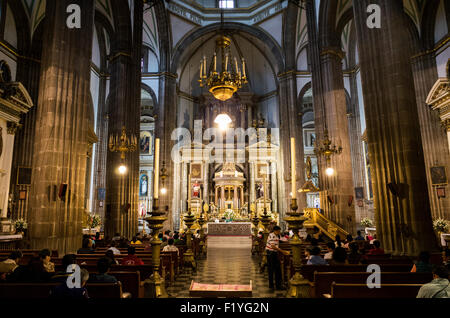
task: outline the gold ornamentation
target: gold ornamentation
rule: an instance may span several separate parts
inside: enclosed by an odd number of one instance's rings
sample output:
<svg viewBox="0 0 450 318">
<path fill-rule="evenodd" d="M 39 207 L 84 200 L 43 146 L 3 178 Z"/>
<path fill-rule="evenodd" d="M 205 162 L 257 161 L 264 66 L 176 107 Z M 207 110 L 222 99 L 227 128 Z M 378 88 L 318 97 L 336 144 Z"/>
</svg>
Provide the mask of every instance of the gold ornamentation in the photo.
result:
<svg viewBox="0 0 450 318">
<path fill-rule="evenodd" d="M 20 129 L 22 125 L 11 121 L 8 121 L 7 124 L 7 133 L 11 135 L 15 135 L 18 129 Z"/>
<path fill-rule="evenodd" d="M 112 152 L 120 152 L 121 154 L 121 159 L 125 159 L 125 153 L 130 152 L 134 152 L 137 148 L 137 139 L 135 135 L 133 134 L 128 137 L 126 133 L 126 129 L 124 125 L 122 128 L 122 132 L 120 136 L 116 135 L 110 135 L 109 142 L 109 150 Z"/>
</svg>

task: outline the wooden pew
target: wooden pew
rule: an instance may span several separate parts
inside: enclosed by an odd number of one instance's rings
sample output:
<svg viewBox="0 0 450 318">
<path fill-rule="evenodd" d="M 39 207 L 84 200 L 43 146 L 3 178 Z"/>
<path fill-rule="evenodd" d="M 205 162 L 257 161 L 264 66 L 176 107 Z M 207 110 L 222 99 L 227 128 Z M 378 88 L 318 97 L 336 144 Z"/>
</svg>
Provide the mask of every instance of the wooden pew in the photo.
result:
<svg viewBox="0 0 450 318">
<path fill-rule="evenodd" d="M 372 289 L 368 288 L 366 284 L 337 284 L 333 281 L 331 288 L 331 295 L 325 296 L 328 298 L 416 298 L 419 290 L 423 284 L 381 284 L 381 288 L 374 288 Z"/>
<path fill-rule="evenodd" d="M 366 284 L 368 276 L 373 273 L 361 272 L 314 272 L 314 281 L 312 291 L 313 297 L 320 298 L 325 294 L 331 294 L 331 286 L 333 282 L 340 284 Z M 433 278 L 432 273 L 421 273 L 399 272 L 381 272 L 381 279 L 380 283 L 385 284 L 422 284 L 430 282 Z"/>
<path fill-rule="evenodd" d="M 117 280 L 121 282 L 122 286 L 124 292 L 127 292 L 131 294 L 131 298 L 142 298 L 144 295 L 144 288 L 141 280 L 140 271 L 131 272 L 133 271 L 115 271 L 113 272 L 108 272 L 108 274 L 114 276 Z"/>
<path fill-rule="evenodd" d="M 367 269 L 367 265 L 356 265 L 350 264 L 352 265 L 306 265 L 302 266 L 301 270 L 301 274 L 307 279 L 312 282 L 314 279 L 314 272 L 366 272 Z M 381 272 L 409 272 L 411 268 L 409 264 L 380 264 Z"/>
<path fill-rule="evenodd" d="M 23 249 L 25 250 L 20 250 L 24 256 L 27 255 L 33 256 L 37 256 L 41 250 L 37 250 Z M 11 253 L 12 252 L 17 250 L 0 250 L 0 258 L 7 258 Z M 57 258 L 59 256 L 57 250 L 53 250 L 52 249 L 51 254 L 52 259 L 53 257 Z"/>
<path fill-rule="evenodd" d="M 48 298 L 51 289 L 61 284 L 59 283 L 0 283 L 0 298 L 5 299 L 23 299 L 40 298 L 38 299 Z M 118 283 L 88 283 L 86 286 L 90 298 L 98 299 L 105 298 L 124 298 L 124 294 L 122 291 L 122 285 L 119 281 Z"/>
</svg>

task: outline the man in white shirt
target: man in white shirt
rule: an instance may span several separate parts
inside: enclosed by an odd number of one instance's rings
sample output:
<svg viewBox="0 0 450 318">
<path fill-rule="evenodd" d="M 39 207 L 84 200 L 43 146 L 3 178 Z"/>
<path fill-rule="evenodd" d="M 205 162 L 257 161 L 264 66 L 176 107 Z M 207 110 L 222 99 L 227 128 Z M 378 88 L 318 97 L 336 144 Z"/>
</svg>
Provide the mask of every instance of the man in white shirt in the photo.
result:
<svg viewBox="0 0 450 318">
<path fill-rule="evenodd" d="M 169 252 L 176 251 L 178 256 L 179 254 L 179 250 L 174 244 L 174 240 L 175 239 L 171 238 L 169 239 L 168 240 L 168 245 L 164 246 L 163 251 L 164 252 Z"/>
<path fill-rule="evenodd" d="M 326 246 L 327 246 L 327 252 L 324 256 L 324 259 L 327 260 L 331 260 L 332 258 L 333 253 L 335 248 L 335 244 L 332 242 L 328 242 Z"/>
<path fill-rule="evenodd" d="M 275 284 L 277 290 L 284 290 L 281 284 L 282 283 L 281 276 L 281 267 L 280 262 L 278 258 L 278 252 L 282 253 L 289 256 L 289 251 L 286 251 L 279 248 L 280 234 L 281 228 L 278 226 L 274 226 L 273 231 L 269 235 L 267 241 L 266 248 L 268 269 L 269 279 L 269 288 L 273 290 L 274 287 L 273 277 L 275 273 Z"/>
<path fill-rule="evenodd" d="M 114 240 L 113 242 L 112 240 L 111 245 L 108 249 L 108 250 L 112 250 L 114 255 L 118 255 L 122 254 L 120 252 L 120 250 L 119 250 L 114 246 L 116 246 L 116 242 Z"/>
</svg>

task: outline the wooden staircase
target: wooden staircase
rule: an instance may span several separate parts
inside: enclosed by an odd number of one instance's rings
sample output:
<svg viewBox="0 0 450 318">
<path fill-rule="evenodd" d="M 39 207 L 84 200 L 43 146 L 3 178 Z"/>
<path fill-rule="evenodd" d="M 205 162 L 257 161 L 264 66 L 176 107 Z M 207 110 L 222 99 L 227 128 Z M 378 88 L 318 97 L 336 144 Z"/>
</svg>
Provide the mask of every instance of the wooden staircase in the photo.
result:
<svg viewBox="0 0 450 318">
<path fill-rule="evenodd" d="M 304 212 L 304 216 L 308 218 L 308 220 L 304 222 L 304 228 L 313 228 L 314 226 L 318 228 L 328 237 L 332 240 L 335 240 L 336 235 L 340 236 L 343 241 L 349 233 L 343 229 L 338 225 L 334 222 L 325 217 L 324 215 L 319 212 L 319 209 L 315 208 L 307 208 L 303 210 Z"/>
</svg>

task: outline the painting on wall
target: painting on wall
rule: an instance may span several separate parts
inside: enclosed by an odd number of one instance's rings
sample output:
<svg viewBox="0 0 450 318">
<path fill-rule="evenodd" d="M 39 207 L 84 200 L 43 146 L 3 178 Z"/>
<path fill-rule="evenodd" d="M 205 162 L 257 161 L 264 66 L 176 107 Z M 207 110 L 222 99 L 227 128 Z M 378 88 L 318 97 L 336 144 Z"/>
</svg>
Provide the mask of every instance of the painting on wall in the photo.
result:
<svg viewBox="0 0 450 318">
<path fill-rule="evenodd" d="M 432 185 L 443 185 L 447 184 L 447 181 L 446 170 L 444 166 L 436 166 L 430 168 L 431 175 Z"/>
<path fill-rule="evenodd" d="M 266 179 L 268 179 L 268 175 L 270 172 L 266 163 L 258 163 L 257 166 L 257 178 L 259 179 L 263 179 L 265 175 Z"/>
<path fill-rule="evenodd" d="M 141 131 L 140 136 L 140 153 L 142 154 L 151 155 L 152 153 L 152 134 L 148 131 Z"/>
<path fill-rule="evenodd" d="M 145 174 L 141 176 L 140 181 L 140 192 L 139 190 L 140 196 L 147 196 L 148 194 L 148 176 Z"/>
<path fill-rule="evenodd" d="M 191 178 L 194 179 L 202 179 L 202 165 L 200 164 L 192 164 L 191 167 Z"/>
</svg>

